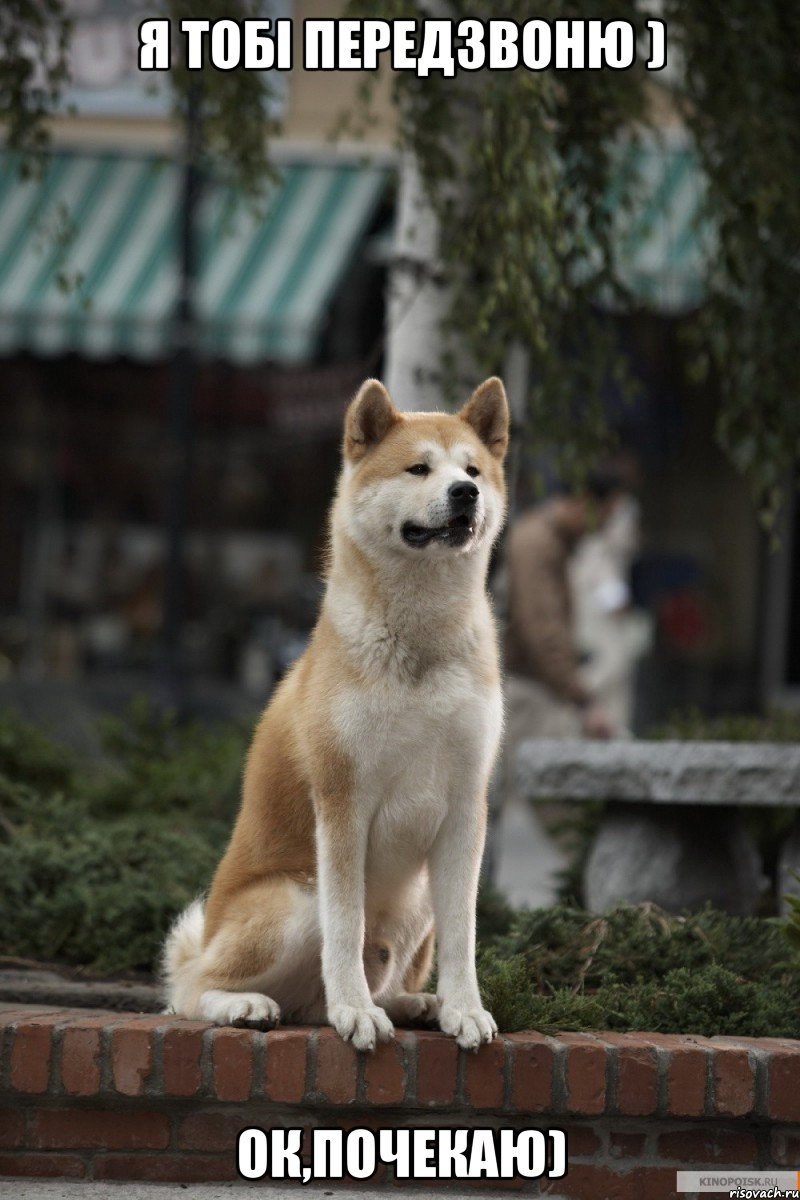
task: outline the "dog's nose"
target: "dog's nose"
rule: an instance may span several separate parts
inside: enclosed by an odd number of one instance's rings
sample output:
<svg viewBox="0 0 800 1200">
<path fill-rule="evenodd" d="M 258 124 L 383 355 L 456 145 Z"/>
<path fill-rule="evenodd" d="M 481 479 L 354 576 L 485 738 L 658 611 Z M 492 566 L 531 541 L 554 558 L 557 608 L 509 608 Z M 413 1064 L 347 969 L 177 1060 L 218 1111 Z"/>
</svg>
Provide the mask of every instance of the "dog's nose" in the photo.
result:
<svg viewBox="0 0 800 1200">
<path fill-rule="evenodd" d="M 465 481 L 459 481 L 451 484 L 448 490 L 448 494 L 452 507 L 462 510 L 466 510 L 472 507 L 476 503 L 479 493 L 479 488 L 472 482 L 467 480 Z"/>
</svg>

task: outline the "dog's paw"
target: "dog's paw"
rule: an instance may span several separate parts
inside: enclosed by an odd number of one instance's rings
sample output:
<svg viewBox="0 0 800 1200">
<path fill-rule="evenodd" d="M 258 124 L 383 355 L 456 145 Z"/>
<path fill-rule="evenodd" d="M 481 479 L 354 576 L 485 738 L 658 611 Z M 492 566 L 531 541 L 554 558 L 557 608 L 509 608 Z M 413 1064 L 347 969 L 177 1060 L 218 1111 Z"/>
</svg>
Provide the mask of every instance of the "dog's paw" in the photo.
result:
<svg viewBox="0 0 800 1200">
<path fill-rule="evenodd" d="M 268 996 L 258 993 L 241 993 L 213 990 L 204 993 L 200 1000 L 201 1015 L 205 1019 L 219 1025 L 232 1025 L 264 1029 L 273 1027 L 279 1023 L 281 1013 L 278 1004 Z"/>
<path fill-rule="evenodd" d="M 378 1041 L 386 1042 L 394 1036 L 393 1025 L 387 1014 L 382 1008 L 375 1006 L 356 1007 L 344 1004 L 335 1004 L 328 1007 L 328 1018 L 330 1023 L 345 1041 L 350 1041 L 357 1050 L 370 1051 L 374 1049 Z"/>
<path fill-rule="evenodd" d="M 400 1024 L 411 1022 L 435 1022 L 439 1014 L 439 1002 L 437 996 L 431 993 L 400 993 L 386 1002 L 386 1011 L 395 1023 Z"/>
<path fill-rule="evenodd" d="M 490 1013 L 479 1007 L 463 1008 L 452 1004 L 442 1003 L 439 1013 L 439 1025 L 443 1032 L 455 1037 L 459 1046 L 467 1050 L 476 1050 L 482 1042 L 490 1042 L 497 1033 L 497 1025 Z"/>
</svg>

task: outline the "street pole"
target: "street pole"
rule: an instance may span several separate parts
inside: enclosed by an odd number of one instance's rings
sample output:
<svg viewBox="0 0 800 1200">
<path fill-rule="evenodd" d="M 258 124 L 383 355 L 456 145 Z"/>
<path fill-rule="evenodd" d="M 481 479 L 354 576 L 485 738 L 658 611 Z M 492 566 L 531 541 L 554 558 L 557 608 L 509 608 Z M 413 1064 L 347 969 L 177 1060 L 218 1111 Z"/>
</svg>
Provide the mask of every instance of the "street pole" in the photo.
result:
<svg viewBox="0 0 800 1200">
<path fill-rule="evenodd" d="M 201 96 L 199 83 L 191 82 L 187 97 L 179 217 L 179 288 L 174 318 L 169 383 L 166 440 L 165 517 L 166 555 L 164 590 L 160 691 L 163 704 L 181 715 L 186 711 L 187 697 L 182 647 L 186 602 L 186 544 L 192 459 L 193 413 L 197 371 L 196 342 L 197 215 L 202 179 L 199 161 L 201 145 Z"/>
<path fill-rule="evenodd" d="M 526 426 L 525 417 L 530 377 L 530 351 L 518 338 L 509 347 L 503 367 L 503 375 L 511 416 L 511 436 L 506 469 L 509 501 L 507 517 L 507 528 L 511 526 L 516 516 L 516 496 L 522 452 L 521 439 Z M 486 841 L 481 873 L 484 881 L 492 886 L 496 886 L 499 863 L 500 828 L 503 802 L 507 799 L 502 790 L 508 785 L 508 780 L 502 777 L 502 756 L 497 763 L 490 784 Z M 507 588 L 501 604 L 494 603 L 495 617 L 503 631 L 508 621 Z M 505 558 L 505 535 L 501 544 L 500 554 Z"/>
</svg>

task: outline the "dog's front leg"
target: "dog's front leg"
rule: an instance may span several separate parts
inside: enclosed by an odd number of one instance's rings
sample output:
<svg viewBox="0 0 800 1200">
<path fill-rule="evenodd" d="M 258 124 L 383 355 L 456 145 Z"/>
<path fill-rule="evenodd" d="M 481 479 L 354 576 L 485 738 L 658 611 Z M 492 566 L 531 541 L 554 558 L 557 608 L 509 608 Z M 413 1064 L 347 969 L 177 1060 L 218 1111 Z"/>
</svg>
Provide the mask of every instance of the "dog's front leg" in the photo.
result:
<svg viewBox="0 0 800 1200">
<path fill-rule="evenodd" d="M 481 796 L 465 804 L 461 798 L 453 803 L 438 833 L 430 854 L 429 867 L 438 951 L 438 974 L 439 1024 L 443 1031 L 456 1037 L 458 1044 L 465 1049 L 477 1049 L 481 1042 L 491 1041 L 498 1029 L 490 1013 L 482 1007 L 475 966 L 476 907 L 479 872 L 485 834 L 486 816 L 485 796 Z"/>
<path fill-rule="evenodd" d="M 377 1041 L 387 1041 L 393 1034 L 393 1026 L 385 1011 L 373 1004 L 364 969 L 366 823 L 339 813 L 319 813 L 317 824 L 318 881 L 322 938 L 322 973 L 326 996 L 328 1019 L 340 1035 L 360 1050 L 373 1050 Z"/>
</svg>

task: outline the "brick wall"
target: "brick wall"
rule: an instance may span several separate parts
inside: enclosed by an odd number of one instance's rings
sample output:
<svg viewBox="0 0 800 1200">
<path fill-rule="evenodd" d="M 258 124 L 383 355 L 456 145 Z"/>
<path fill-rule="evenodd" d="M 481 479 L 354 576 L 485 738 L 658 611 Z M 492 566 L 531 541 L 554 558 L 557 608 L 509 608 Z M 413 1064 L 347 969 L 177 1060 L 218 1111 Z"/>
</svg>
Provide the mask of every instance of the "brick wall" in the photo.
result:
<svg viewBox="0 0 800 1200">
<path fill-rule="evenodd" d="M 434 1032 L 404 1032 L 373 1055 L 358 1055 L 326 1029 L 286 1028 L 264 1034 L 159 1016 L 0 1005 L 0 1175 L 191 1181 L 237 1179 L 234 1148 L 243 1127 L 467 1126 L 561 1128 L 567 1132 L 569 1169 L 564 1180 L 506 1182 L 528 1195 L 553 1194 L 576 1200 L 658 1200 L 674 1197 L 676 1169 L 739 1167 L 800 1167 L 800 1042 L 607 1033 L 546 1037 L 531 1033 L 510 1034 L 473 1055 L 459 1052 L 452 1040 Z M 461 1191 L 470 1181 L 456 1180 L 451 1186 Z"/>
</svg>

